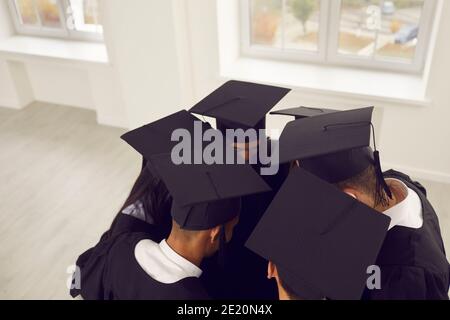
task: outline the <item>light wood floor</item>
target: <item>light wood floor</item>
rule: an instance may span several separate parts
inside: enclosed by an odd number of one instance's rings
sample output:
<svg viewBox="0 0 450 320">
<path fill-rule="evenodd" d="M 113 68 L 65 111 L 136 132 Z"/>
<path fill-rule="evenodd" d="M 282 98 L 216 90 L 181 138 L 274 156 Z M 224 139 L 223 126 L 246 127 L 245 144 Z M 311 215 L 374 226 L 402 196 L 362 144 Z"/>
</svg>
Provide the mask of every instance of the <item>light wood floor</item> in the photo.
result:
<svg viewBox="0 0 450 320">
<path fill-rule="evenodd" d="M 140 157 L 118 138 L 124 131 L 96 125 L 94 112 L 40 103 L 36 103 L 21 111 L 13 111 L 0 108 L 0 299 L 69 299 L 66 282 L 69 275 L 66 271 L 80 253 L 95 244 L 121 205 L 139 171 Z M 441 223 L 447 247 L 450 248 L 450 186 L 436 183 L 424 182 L 430 193 L 430 197 L 441 217 Z"/>
<path fill-rule="evenodd" d="M 94 112 L 66 107 L 37 103 L 22 111 L 12 111 L 0 108 L 0 299 L 69 299 L 66 288 L 67 268 L 72 265 L 79 254 L 97 242 L 102 232 L 106 230 L 130 189 L 139 171 L 140 159 L 120 138 L 123 130 L 97 126 Z"/>
</svg>

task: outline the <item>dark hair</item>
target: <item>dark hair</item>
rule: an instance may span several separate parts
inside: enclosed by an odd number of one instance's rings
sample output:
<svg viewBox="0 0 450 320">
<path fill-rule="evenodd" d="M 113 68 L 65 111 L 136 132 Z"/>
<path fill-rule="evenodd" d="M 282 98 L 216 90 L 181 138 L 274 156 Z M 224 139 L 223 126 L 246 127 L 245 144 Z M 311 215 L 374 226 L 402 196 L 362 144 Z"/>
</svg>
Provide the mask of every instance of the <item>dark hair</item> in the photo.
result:
<svg viewBox="0 0 450 320">
<path fill-rule="evenodd" d="M 170 211 L 172 203 L 172 199 L 165 185 L 161 179 L 152 174 L 146 166 L 141 172 L 133 186 L 129 195 L 118 214 L 121 214 L 123 210 L 129 206 L 135 204 L 138 200 L 142 203 L 146 217 L 148 217 L 153 221 L 155 225 L 170 227 L 171 223 L 171 218 Z M 117 216 L 113 223 L 114 226 Z"/>
<path fill-rule="evenodd" d="M 365 193 L 369 195 L 373 198 L 375 207 L 381 204 L 384 205 L 388 203 L 387 196 L 382 185 L 378 181 L 375 168 L 372 164 L 369 167 L 359 174 L 344 181 L 339 182 L 335 184 L 338 188 L 342 190 L 346 188 L 354 188 L 360 190 Z"/>
</svg>

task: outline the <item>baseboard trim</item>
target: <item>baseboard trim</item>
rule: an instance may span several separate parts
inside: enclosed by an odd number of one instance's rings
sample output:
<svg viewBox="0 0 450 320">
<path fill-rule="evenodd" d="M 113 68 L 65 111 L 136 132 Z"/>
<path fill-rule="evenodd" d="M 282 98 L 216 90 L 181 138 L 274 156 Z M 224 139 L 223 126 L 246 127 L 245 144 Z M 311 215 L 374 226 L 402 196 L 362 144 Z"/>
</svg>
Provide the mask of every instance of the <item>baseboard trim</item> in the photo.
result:
<svg viewBox="0 0 450 320">
<path fill-rule="evenodd" d="M 16 100 L 12 99 L 6 99 L 2 98 L 4 99 L 0 99 L 0 106 L 6 108 L 18 110 L 22 109 L 21 106 L 19 106 Z"/>
<path fill-rule="evenodd" d="M 421 180 L 419 179 L 425 180 L 442 183 L 450 184 L 450 174 L 445 173 L 441 172 L 416 168 L 401 165 L 397 165 L 390 163 L 383 163 L 383 170 L 387 170 L 392 169 L 403 172 L 407 174 L 416 179 Z"/>
<path fill-rule="evenodd" d="M 99 116 L 97 113 L 97 123 L 101 125 L 119 128 L 124 129 L 129 129 L 128 126 L 123 119 L 118 119 L 115 117 L 111 117 Z"/>
</svg>

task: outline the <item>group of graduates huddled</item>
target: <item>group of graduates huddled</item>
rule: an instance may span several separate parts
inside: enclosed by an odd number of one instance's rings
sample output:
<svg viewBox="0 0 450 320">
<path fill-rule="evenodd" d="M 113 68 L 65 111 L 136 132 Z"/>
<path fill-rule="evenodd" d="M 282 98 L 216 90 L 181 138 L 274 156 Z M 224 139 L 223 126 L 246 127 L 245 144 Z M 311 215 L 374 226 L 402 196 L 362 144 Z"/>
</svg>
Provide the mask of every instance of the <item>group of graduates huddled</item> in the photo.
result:
<svg viewBox="0 0 450 320">
<path fill-rule="evenodd" d="M 143 168 L 128 198 L 108 231 L 104 233 L 97 245 L 84 253 L 77 260 L 78 269 L 73 278 L 71 296 L 89 300 L 143 299 L 154 300 L 195 300 L 218 299 L 223 300 L 328 299 L 332 300 L 385 299 L 448 299 L 450 266 L 447 260 L 437 215 L 427 198 L 427 191 L 420 183 L 397 171 L 382 172 L 372 124 L 373 107 L 342 111 L 301 107 L 274 112 L 273 116 L 281 115 L 296 117 L 284 129 L 274 149 L 279 168 L 274 175 L 261 175 L 262 164 L 248 161 L 258 150 L 261 140 L 240 142 L 227 140 L 225 144 L 246 161 L 239 164 L 214 163 L 210 164 L 174 163 L 172 151 L 176 144 L 171 133 L 180 128 L 193 134 L 196 126 L 224 133 L 228 130 L 265 130 L 266 115 L 289 93 L 290 89 L 230 80 L 188 111 L 181 111 L 125 134 L 122 138 L 144 157 Z M 216 119 L 216 129 L 195 115 L 205 116 Z"/>
</svg>

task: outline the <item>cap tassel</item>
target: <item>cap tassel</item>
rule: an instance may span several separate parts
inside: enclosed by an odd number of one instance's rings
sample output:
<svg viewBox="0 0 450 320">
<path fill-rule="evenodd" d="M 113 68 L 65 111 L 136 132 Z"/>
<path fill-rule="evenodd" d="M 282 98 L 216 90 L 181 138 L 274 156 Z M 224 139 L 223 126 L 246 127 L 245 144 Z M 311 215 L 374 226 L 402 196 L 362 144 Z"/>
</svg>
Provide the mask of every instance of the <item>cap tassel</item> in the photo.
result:
<svg viewBox="0 0 450 320">
<path fill-rule="evenodd" d="M 386 195 L 391 199 L 393 199 L 392 193 L 384 178 L 383 173 L 381 168 L 381 164 L 379 152 L 377 149 L 376 139 L 375 128 L 372 122 L 369 122 L 372 130 L 374 147 L 374 163 L 376 178 L 376 185 L 375 204 L 381 204 L 386 207 L 389 203 L 385 196 Z"/>
<path fill-rule="evenodd" d="M 379 151 L 375 149 L 374 154 L 374 158 L 375 164 L 374 162 L 377 183 L 376 188 L 375 200 L 376 202 L 381 204 L 386 207 L 389 203 L 385 196 L 385 194 L 390 198 L 388 199 L 393 199 L 392 193 L 384 178 L 381 168 L 381 164 L 380 160 Z"/>
</svg>

